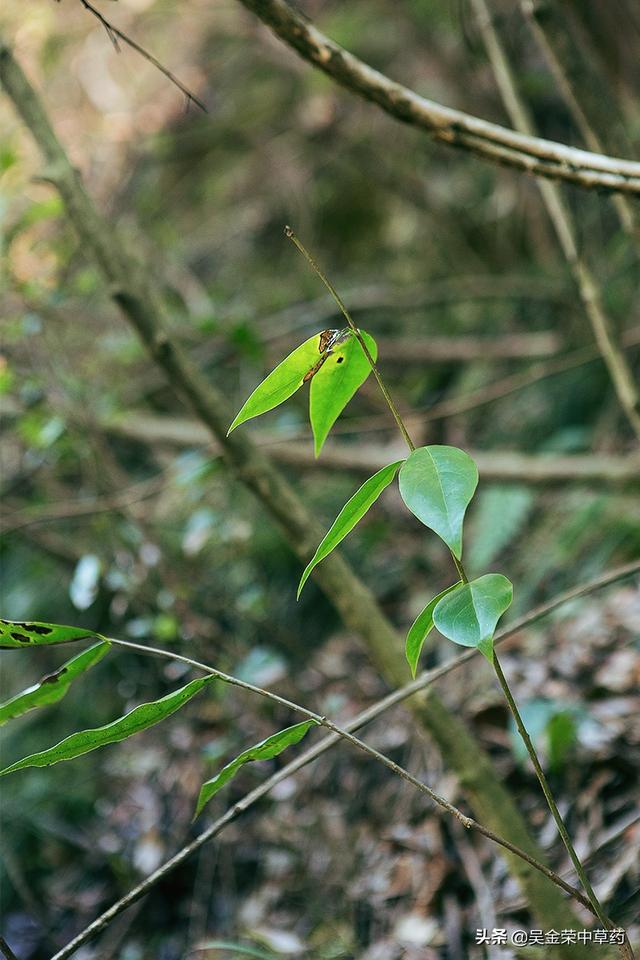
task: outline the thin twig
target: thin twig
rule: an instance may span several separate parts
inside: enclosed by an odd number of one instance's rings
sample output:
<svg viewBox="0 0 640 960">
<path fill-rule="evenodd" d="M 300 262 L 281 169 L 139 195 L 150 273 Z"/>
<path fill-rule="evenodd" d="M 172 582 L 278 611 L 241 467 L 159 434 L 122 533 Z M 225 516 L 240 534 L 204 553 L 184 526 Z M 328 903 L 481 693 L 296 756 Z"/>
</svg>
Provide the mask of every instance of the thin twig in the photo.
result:
<svg viewBox="0 0 640 960">
<path fill-rule="evenodd" d="M 617 343 L 612 322 L 604 308 L 601 293 L 593 273 L 579 253 L 574 221 L 557 184 L 541 179 L 538 184 L 544 203 L 573 276 L 597 344 L 607 367 L 619 402 L 636 437 L 640 442 L 640 394 L 634 377 L 624 354 Z M 486 0 L 471 0 L 480 32 L 507 112 L 514 126 L 524 135 L 535 136 L 535 126 L 528 110 L 518 91 L 513 71 L 494 25 Z"/>
<path fill-rule="evenodd" d="M 204 112 L 208 112 L 204 103 L 193 93 L 166 67 L 152 54 L 108 20 L 89 0 L 79 0 L 82 6 L 96 18 L 104 28 L 116 51 L 120 52 L 118 40 L 120 40 L 134 50 L 157 69 L 173 84 L 181 91 L 188 101 L 193 103 Z"/>
<path fill-rule="evenodd" d="M 278 784 L 292 775 L 336 744 L 341 737 L 332 733 L 296 758 L 235 804 L 196 839 L 184 847 L 173 857 L 108 909 L 51 959 L 66 960 L 82 945 L 102 931 L 116 917 L 149 891 L 205 844 L 219 834 L 231 821 L 265 796 Z M 495 644 L 499 644 L 546 616 L 565 603 L 603 588 L 639 572 L 640 560 L 615 569 L 589 582 L 561 594 L 524 615 L 496 635 Z M 478 651 L 471 649 L 442 666 L 425 672 L 415 680 L 390 694 L 344 725 L 344 731 L 351 733 L 409 697 L 425 689 L 435 681 L 456 669 L 476 656 Z"/>
<path fill-rule="evenodd" d="M 349 327 L 357 339 L 363 351 L 385 400 L 394 419 L 410 451 L 416 450 L 397 407 L 390 394 L 383 380 L 376 364 L 360 331 L 354 322 L 344 303 L 335 288 L 321 269 L 314 258 L 295 234 L 291 227 L 285 226 L 285 235 L 290 239 L 305 258 L 330 293 L 347 322 Z"/>
<path fill-rule="evenodd" d="M 239 0 L 243 5 L 258 17 L 303 58 L 357 95 L 374 103 L 396 119 L 427 131 L 433 138 L 446 144 L 464 149 L 494 163 L 513 167 L 530 174 L 571 182 L 588 189 L 618 191 L 635 194 L 640 193 L 640 163 L 601 155 L 537 137 L 526 135 L 426 99 L 407 87 L 390 79 L 329 39 L 284 0 Z"/>
</svg>

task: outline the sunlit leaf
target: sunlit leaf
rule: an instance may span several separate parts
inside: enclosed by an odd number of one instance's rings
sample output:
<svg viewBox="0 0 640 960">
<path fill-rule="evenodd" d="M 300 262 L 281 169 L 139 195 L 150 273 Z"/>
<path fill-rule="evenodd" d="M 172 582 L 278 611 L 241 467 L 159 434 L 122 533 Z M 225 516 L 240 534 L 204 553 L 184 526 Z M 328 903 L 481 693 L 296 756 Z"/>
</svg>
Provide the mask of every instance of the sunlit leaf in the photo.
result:
<svg viewBox="0 0 640 960">
<path fill-rule="evenodd" d="M 444 636 L 460 645 L 478 648 L 492 663 L 493 657 L 493 637 L 498 620 L 512 603 L 513 589 L 511 582 L 502 574 L 488 574 L 468 583 L 461 584 L 437 602 L 433 614 L 433 620 L 436 627 Z"/>
<path fill-rule="evenodd" d="M 318 456 L 329 432 L 335 421 L 371 372 L 371 366 L 356 336 L 349 332 L 344 339 L 333 346 L 325 361 L 311 380 L 310 397 L 310 420 L 314 437 L 315 455 Z M 374 362 L 377 358 L 377 346 L 374 339 L 364 331 L 360 331 Z"/>
<path fill-rule="evenodd" d="M 228 431 L 230 433 L 243 422 L 260 415 L 274 408 L 288 399 L 299 389 L 312 372 L 324 355 L 321 348 L 324 344 L 323 333 L 313 335 L 291 353 L 257 386 L 235 417 Z"/>
<path fill-rule="evenodd" d="M 45 677 L 36 684 L 28 688 L 0 705 L 0 725 L 35 708 L 51 704 L 59 701 L 64 697 L 73 680 L 82 674 L 104 657 L 111 645 L 108 641 L 102 641 L 79 654 L 65 663 L 51 674 Z"/>
<path fill-rule="evenodd" d="M 301 741 L 311 727 L 316 725 L 316 720 L 309 719 L 280 731 L 248 749 L 222 768 L 217 775 L 203 784 L 198 798 L 195 816 L 197 817 L 208 801 L 227 783 L 232 779 L 243 765 L 249 762 L 272 759 L 280 754 L 284 749 Z"/>
<path fill-rule="evenodd" d="M 100 635 L 86 628 L 31 621 L 20 621 L 0 620 L 0 649 L 18 649 L 34 645 L 46 645 L 63 643 L 92 638 L 103 639 Z"/>
<path fill-rule="evenodd" d="M 419 658 L 425 641 L 434 626 L 433 617 L 433 612 L 439 600 L 458 586 L 458 582 L 442 591 L 430 601 L 414 621 L 407 634 L 405 651 L 407 660 L 411 669 L 412 675 L 415 679 Z"/>
<path fill-rule="evenodd" d="M 419 520 L 441 537 L 458 559 L 462 557 L 462 531 L 465 512 L 477 486 L 478 472 L 475 463 L 464 451 L 451 446 L 433 445 L 419 448 L 412 452 L 402 467 L 399 476 L 400 493 L 407 507 Z"/>
<path fill-rule="evenodd" d="M 330 554 L 357 524 L 394 478 L 399 467 L 404 461 L 400 460 L 384 467 L 365 482 L 348 501 L 342 509 L 331 527 L 319 545 L 313 557 L 303 572 L 298 588 L 297 595 L 299 597 L 305 583 L 315 566 Z"/>
<path fill-rule="evenodd" d="M 125 715 L 102 727 L 80 731 L 71 735 L 52 747 L 18 761 L 0 771 L 0 776 L 28 767 L 46 767 L 62 761 L 70 760 L 103 746 L 123 740 L 158 723 L 181 708 L 206 685 L 216 678 L 209 676 L 194 680 L 170 694 L 158 700 L 141 704 Z"/>
</svg>

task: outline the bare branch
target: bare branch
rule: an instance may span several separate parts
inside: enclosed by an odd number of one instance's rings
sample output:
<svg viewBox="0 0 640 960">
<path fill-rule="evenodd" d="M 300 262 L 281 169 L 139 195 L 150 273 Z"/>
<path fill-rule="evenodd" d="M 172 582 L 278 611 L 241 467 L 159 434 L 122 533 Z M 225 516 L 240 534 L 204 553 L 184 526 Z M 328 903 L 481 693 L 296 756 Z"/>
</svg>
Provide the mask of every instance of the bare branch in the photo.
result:
<svg viewBox="0 0 640 960">
<path fill-rule="evenodd" d="M 574 220 L 557 184 L 544 180 L 538 184 L 547 211 L 557 235 L 558 240 L 572 273 L 597 344 L 610 375 L 618 400 L 636 436 L 640 442 L 640 393 L 628 363 L 616 340 L 613 325 L 603 306 L 601 293 L 595 277 L 579 253 Z M 517 89 L 513 71 L 493 23 L 486 0 L 471 0 L 480 32 L 506 109 L 515 127 L 524 135 L 532 136 L 535 132 L 533 120 Z"/>
<path fill-rule="evenodd" d="M 156 57 L 108 20 L 89 0 L 79 0 L 83 7 L 95 17 L 104 28 L 116 51 L 120 52 L 119 40 L 134 50 L 157 69 L 174 85 L 180 90 L 187 99 L 187 102 L 191 102 L 204 112 L 208 112 L 204 103 L 182 83 L 176 75 L 161 63 Z"/>
<path fill-rule="evenodd" d="M 305 59 L 360 97 L 373 102 L 396 119 L 427 131 L 433 138 L 448 145 L 464 149 L 492 162 L 512 167 L 534 175 L 573 183 L 584 188 L 640 194 L 640 163 L 611 157 L 571 147 L 567 145 L 520 133 L 426 99 L 407 87 L 393 81 L 335 43 L 314 27 L 310 21 L 291 7 L 285 0 L 239 0 L 245 7 L 254 13 L 282 39 Z"/>
</svg>

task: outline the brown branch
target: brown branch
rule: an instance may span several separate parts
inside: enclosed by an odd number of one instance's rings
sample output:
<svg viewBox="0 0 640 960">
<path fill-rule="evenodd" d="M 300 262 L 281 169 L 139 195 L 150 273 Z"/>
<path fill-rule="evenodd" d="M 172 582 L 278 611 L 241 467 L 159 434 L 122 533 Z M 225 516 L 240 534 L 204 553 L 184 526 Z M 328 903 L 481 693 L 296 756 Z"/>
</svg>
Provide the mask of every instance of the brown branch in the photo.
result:
<svg viewBox="0 0 640 960">
<path fill-rule="evenodd" d="M 46 523 L 119 510 L 149 498 L 160 492 L 168 484 L 164 471 L 149 479 L 132 485 L 119 493 L 94 498 L 90 500 L 66 500 L 56 503 L 50 503 L 43 507 L 28 507 L 22 510 L 0 516 L 0 528 L 4 535 L 34 524 Z"/>
<path fill-rule="evenodd" d="M 601 293 L 594 275 L 579 253 L 574 221 L 569 208 L 562 197 L 558 185 L 547 180 L 541 180 L 538 184 L 544 203 L 557 235 L 559 243 L 570 268 L 597 344 L 610 375 L 617 397 L 631 427 L 640 442 L 640 394 L 634 377 L 623 353 L 616 341 L 613 325 L 603 306 Z M 514 74 L 492 20 L 486 0 L 471 0 L 480 32 L 506 109 L 515 127 L 524 135 L 531 136 L 535 135 L 535 125 L 517 89 Z"/>
<path fill-rule="evenodd" d="M 180 90 L 187 99 L 187 102 L 191 102 L 204 112 L 208 112 L 204 103 L 194 94 L 166 67 L 152 54 L 108 20 L 89 0 L 79 0 L 82 6 L 96 18 L 104 28 L 116 51 L 120 52 L 118 40 L 124 43 L 139 54 L 157 69 L 174 85 Z"/>
<path fill-rule="evenodd" d="M 594 64 L 583 54 L 578 53 L 580 44 L 576 43 L 574 25 L 561 15 L 555 4 L 546 0 L 541 5 L 540 0 L 520 0 L 520 8 L 556 82 L 575 124 L 588 148 L 596 153 L 606 153 L 607 147 L 589 117 L 589 113 L 596 113 L 602 128 L 608 132 L 608 147 L 612 146 L 611 130 L 621 119 L 612 98 L 603 94 L 603 77 L 596 73 Z M 612 198 L 623 231 L 638 240 L 636 213 L 629 199 L 620 195 Z M 584 98 L 588 104 L 586 110 L 581 106 Z"/>
<path fill-rule="evenodd" d="M 67 960 L 78 948 L 101 932 L 116 917 L 145 895 L 177 867 L 188 859 L 210 840 L 217 836 L 227 825 L 269 793 L 276 785 L 285 780 L 339 742 L 340 736 L 332 733 L 304 752 L 240 800 L 201 834 L 104 912 L 51 959 Z M 497 633 L 495 643 L 500 644 L 549 614 L 563 604 L 604 588 L 640 571 L 640 560 L 610 571 L 594 580 L 565 592 L 537 607 Z M 364 711 L 343 726 L 343 730 L 352 733 L 381 715 L 389 709 L 428 687 L 438 679 L 450 673 L 476 656 L 479 651 L 471 649 L 442 666 L 423 673 L 417 679 L 397 690 Z"/>
<path fill-rule="evenodd" d="M 113 224 L 99 215 L 52 128 L 43 105 L 6 45 L 0 41 L 0 80 L 32 134 L 48 165 L 44 177 L 57 187 L 86 255 L 91 257 L 107 285 L 112 297 L 174 390 L 221 445 L 236 477 L 258 497 L 279 527 L 296 554 L 306 563 L 323 533 L 318 524 L 286 480 L 251 442 L 247 431 L 238 430 L 225 437 L 231 418 L 226 399 L 188 360 L 164 330 L 165 308 L 149 270 L 127 257 Z M 477 818 L 538 859 L 543 859 L 516 804 L 492 767 L 489 757 L 461 720 L 431 692 L 412 704 L 418 726 L 429 731 L 452 767 L 464 781 L 466 795 Z M 391 685 L 400 685 L 406 676 L 402 640 L 383 613 L 372 594 L 342 557 L 336 552 L 317 568 L 316 579 L 340 614 L 347 628 L 363 638 L 373 662 Z M 551 883 L 517 857 L 507 853 L 509 867 L 522 886 L 541 925 L 556 928 L 575 922 Z"/>
<path fill-rule="evenodd" d="M 470 451 L 476 461 L 483 481 L 500 483 L 515 482 L 538 485 L 573 482 L 596 485 L 602 484 L 632 488 L 640 485 L 640 455 L 580 454 L 562 456 L 526 454 L 501 449 L 490 451 Z M 273 460 L 305 470 L 322 468 L 354 471 L 358 473 L 373 473 L 396 457 L 405 455 L 404 448 L 387 445 L 326 443 L 318 462 L 310 461 L 308 441 L 293 441 L 257 430 L 252 433 L 260 449 L 266 449 Z M 213 457 L 221 451 L 218 444 L 209 442 L 208 434 L 201 424 L 191 419 L 136 413 L 103 423 L 104 428 L 113 433 L 150 444 L 168 444 L 180 447 L 204 446 Z M 422 421 L 420 416 L 412 415 L 406 418 L 408 423 L 418 426 Z"/>
<path fill-rule="evenodd" d="M 518 169 L 534 175 L 567 181 L 585 188 L 640 194 L 640 163 L 601 155 L 514 131 L 424 98 L 402 84 L 393 81 L 344 49 L 316 29 L 308 19 L 294 9 L 284 0 L 239 0 L 243 5 L 255 14 L 285 42 L 305 59 L 360 97 L 373 102 L 396 119 L 425 130 L 438 141 L 473 152 L 486 160 Z"/>
</svg>

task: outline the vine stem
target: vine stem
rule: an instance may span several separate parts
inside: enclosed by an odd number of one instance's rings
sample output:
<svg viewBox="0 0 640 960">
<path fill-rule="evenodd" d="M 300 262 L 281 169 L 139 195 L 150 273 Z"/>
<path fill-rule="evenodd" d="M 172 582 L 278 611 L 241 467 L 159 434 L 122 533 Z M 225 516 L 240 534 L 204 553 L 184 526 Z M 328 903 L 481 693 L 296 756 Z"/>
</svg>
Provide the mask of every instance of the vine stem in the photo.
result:
<svg viewBox="0 0 640 960">
<path fill-rule="evenodd" d="M 415 446 L 398 409 L 384 381 L 361 333 L 336 289 L 311 254 L 297 236 L 291 227 L 287 225 L 284 232 L 304 257 L 330 293 L 346 321 L 349 327 L 356 337 L 367 359 L 379 387 L 393 417 L 410 451 L 415 451 Z M 469 582 L 462 563 L 451 550 L 451 556 L 461 581 L 465 584 Z"/>
<path fill-rule="evenodd" d="M 408 447 L 411 452 L 415 451 L 415 446 L 410 436 L 399 411 L 382 377 L 362 335 L 337 291 L 319 266 L 316 261 L 296 235 L 290 226 L 285 226 L 285 234 L 294 244 L 309 264 L 330 293 L 344 317 L 349 327 L 356 337 L 370 365 L 375 378 L 387 404 Z"/>
<path fill-rule="evenodd" d="M 539 782 L 561 837 L 588 898 L 594 914 L 606 929 L 612 929 L 612 923 L 607 917 L 592 887 L 574 847 L 549 786 L 534 746 L 524 724 L 516 703 L 497 657 L 494 652 L 493 663 L 495 672 L 521 737 L 533 764 Z M 290 227 L 286 225 L 285 234 L 303 255 L 330 293 L 361 346 L 383 395 L 401 433 L 411 452 L 416 449 L 398 410 L 384 382 L 361 334 L 337 291 L 321 269 L 315 260 Z M 466 585 L 469 581 L 462 563 L 450 549 L 451 556 L 461 581 Z M 632 960 L 634 955 L 625 933 L 626 941 L 622 949 L 622 954 Z"/>
<path fill-rule="evenodd" d="M 519 733 L 524 743 L 535 770 L 539 782 L 561 837 L 584 889 L 599 920 L 606 929 L 611 929 L 611 923 L 607 917 L 592 887 L 572 842 L 547 781 L 536 750 L 527 731 L 512 693 L 497 656 L 494 651 L 493 664 L 495 672 L 516 724 Z"/>
</svg>

